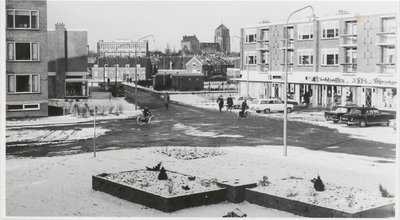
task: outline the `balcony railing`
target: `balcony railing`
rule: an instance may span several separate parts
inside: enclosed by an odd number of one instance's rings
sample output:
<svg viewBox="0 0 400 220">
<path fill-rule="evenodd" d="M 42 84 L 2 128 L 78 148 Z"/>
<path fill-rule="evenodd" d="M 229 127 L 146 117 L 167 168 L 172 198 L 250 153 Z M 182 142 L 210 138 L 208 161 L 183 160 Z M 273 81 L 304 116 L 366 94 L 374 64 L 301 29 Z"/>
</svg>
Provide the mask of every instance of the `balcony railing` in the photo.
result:
<svg viewBox="0 0 400 220">
<path fill-rule="evenodd" d="M 381 74 L 395 74 L 396 70 L 395 64 L 393 63 L 378 63 L 377 66 L 377 72 Z"/>
<path fill-rule="evenodd" d="M 288 72 L 293 72 L 293 63 L 289 63 L 288 66 Z M 285 67 L 286 68 L 284 63 L 282 63 L 280 69 L 280 71 L 285 72 L 286 71 Z"/>
<path fill-rule="evenodd" d="M 282 49 L 286 49 L 286 40 L 281 40 L 279 43 L 279 48 Z M 287 47 L 290 51 L 290 49 L 294 49 L 294 43 L 293 41 L 289 41 L 288 43 L 288 47 Z"/>
<path fill-rule="evenodd" d="M 356 73 L 357 71 L 357 64 L 353 63 L 344 63 L 340 64 L 342 65 L 342 72 L 345 73 Z"/>
<path fill-rule="evenodd" d="M 357 47 L 357 36 L 341 36 L 340 41 L 340 46 L 343 47 Z"/>
<path fill-rule="evenodd" d="M 269 43 L 267 42 L 259 42 L 258 45 L 257 50 L 259 50 L 268 51 L 269 49 Z"/>
<path fill-rule="evenodd" d="M 375 40 L 375 44 L 379 46 L 395 46 L 396 39 L 394 34 L 390 33 L 391 34 L 379 34 L 377 35 Z"/>
<path fill-rule="evenodd" d="M 269 72 L 269 64 L 267 63 L 261 63 L 260 66 L 260 72 L 267 73 Z"/>
</svg>

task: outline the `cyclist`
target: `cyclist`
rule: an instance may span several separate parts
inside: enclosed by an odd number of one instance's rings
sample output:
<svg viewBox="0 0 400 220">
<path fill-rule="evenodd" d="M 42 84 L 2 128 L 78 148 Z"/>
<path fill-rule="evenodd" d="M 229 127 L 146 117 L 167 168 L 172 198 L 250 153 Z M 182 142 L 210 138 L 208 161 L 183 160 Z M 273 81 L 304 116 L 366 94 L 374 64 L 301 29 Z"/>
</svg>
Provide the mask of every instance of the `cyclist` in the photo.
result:
<svg viewBox="0 0 400 220">
<path fill-rule="evenodd" d="M 240 114 L 243 118 L 246 109 L 248 109 L 248 106 L 246 100 L 245 98 L 242 104 L 241 108 L 242 112 L 241 110 Z"/>
<path fill-rule="evenodd" d="M 148 121 L 148 117 L 152 114 L 151 113 L 148 108 L 148 106 L 145 106 L 144 111 L 143 109 L 143 114 L 146 121 Z"/>
</svg>

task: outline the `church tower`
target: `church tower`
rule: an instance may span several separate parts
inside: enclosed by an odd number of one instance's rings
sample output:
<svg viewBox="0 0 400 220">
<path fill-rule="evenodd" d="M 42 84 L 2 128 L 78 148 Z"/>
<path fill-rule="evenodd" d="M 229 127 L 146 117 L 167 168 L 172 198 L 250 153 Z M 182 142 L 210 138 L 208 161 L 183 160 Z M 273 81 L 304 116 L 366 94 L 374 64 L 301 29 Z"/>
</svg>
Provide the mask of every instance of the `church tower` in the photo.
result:
<svg viewBox="0 0 400 220">
<path fill-rule="evenodd" d="M 226 53 L 230 53 L 230 38 L 229 29 L 225 26 L 222 23 L 215 31 L 214 42 L 219 44 L 222 51 L 223 51 Z"/>
</svg>

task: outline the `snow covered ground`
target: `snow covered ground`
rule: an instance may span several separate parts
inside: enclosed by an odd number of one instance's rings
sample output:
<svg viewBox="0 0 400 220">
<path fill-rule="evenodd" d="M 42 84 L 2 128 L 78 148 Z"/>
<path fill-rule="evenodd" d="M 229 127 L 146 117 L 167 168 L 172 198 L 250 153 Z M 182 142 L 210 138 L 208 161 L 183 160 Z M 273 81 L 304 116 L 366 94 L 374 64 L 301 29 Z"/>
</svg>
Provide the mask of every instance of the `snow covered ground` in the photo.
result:
<svg viewBox="0 0 400 220">
<path fill-rule="evenodd" d="M 220 217 L 238 207 L 250 217 L 283 217 L 287 218 L 296 217 L 292 214 L 266 208 L 244 202 L 239 204 L 225 203 L 182 210 L 169 214 L 128 202 L 106 194 L 92 190 L 91 183 L 91 176 L 103 173 L 109 173 L 139 169 L 154 165 L 162 161 L 165 169 L 205 178 L 216 178 L 220 180 L 235 180 L 259 182 L 266 175 L 271 182 L 292 176 L 308 179 L 314 179 L 319 174 L 324 182 L 378 192 L 379 183 L 393 195 L 398 189 L 398 170 L 395 161 L 386 159 L 318 151 L 312 151 L 298 147 L 288 147 L 288 157 L 282 156 L 282 146 L 258 146 L 217 148 L 225 153 L 219 156 L 188 160 L 184 160 L 159 153 L 161 149 L 186 149 L 185 147 L 165 146 L 154 146 L 147 148 L 116 150 L 97 153 L 95 158 L 93 153 L 45 158 L 6 158 L 6 207 L 5 212 L 6 216 L 90 217 Z M 323 126 L 333 127 L 341 132 L 352 134 L 356 138 L 366 138 L 387 143 L 396 143 L 398 136 L 394 130 L 385 126 L 359 129 L 350 129 L 346 126 L 325 122 L 321 113 L 304 112 L 300 113 L 293 112 L 288 120 L 303 120 Z M 191 95 L 171 95 L 172 100 L 206 108 L 217 108 L 215 101 L 209 101 L 203 97 Z M 64 123 L 82 121 L 93 121 L 93 118 L 75 118 L 68 116 L 63 116 L 62 120 L 56 117 L 32 121 L 28 123 L 45 124 Z M 141 111 L 125 111 L 120 115 L 114 117 L 133 117 Z M 7 126 L 21 126 L 27 121 L 7 121 Z M 93 136 L 93 130 L 81 130 L 79 138 L 85 133 L 88 139 Z M 20 137 L 38 137 L 33 133 L 25 132 L 21 128 Z M 282 117 L 281 113 L 266 115 L 260 114 L 254 117 Z M 12 140 L 19 133 L 11 133 L 7 132 L 7 140 Z M 125 109 L 134 109 L 134 105 L 128 105 Z M 74 138 L 72 130 L 68 138 Z M 216 149 L 210 148 L 210 152 Z"/>
</svg>

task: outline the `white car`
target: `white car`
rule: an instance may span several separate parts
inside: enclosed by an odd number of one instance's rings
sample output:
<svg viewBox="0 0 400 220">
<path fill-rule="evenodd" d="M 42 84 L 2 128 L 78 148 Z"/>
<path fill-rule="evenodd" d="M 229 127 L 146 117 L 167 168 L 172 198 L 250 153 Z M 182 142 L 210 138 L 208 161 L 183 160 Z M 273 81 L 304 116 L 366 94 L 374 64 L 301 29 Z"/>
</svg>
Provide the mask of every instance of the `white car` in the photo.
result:
<svg viewBox="0 0 400 220">
<path fill-rule="evenodd" d="M 241 106 L 245 98 L 246 98 L 247 102 L 248 103 L 250 102 L 247 101 L 251 100 L 253 100 L 253 98 L 252 97 L 242 96 L 232 96 L 233 102 L 233 107 L 236 109 L 241 108 Z"/>
<path fill-rule="evenodd" d="M 262 112 L 266 113 L 275 112 L 279 112 L 284 111 L 285 105 L 281 100 L 277 99 L 256 99 L 252 100 L 249 106 L 250 109 L 257 112 L 258 113 Z M 287 104 L 287 112 L 290 113 L 293 111 L 294 105 L 292 104 Z"/>
</svg>

